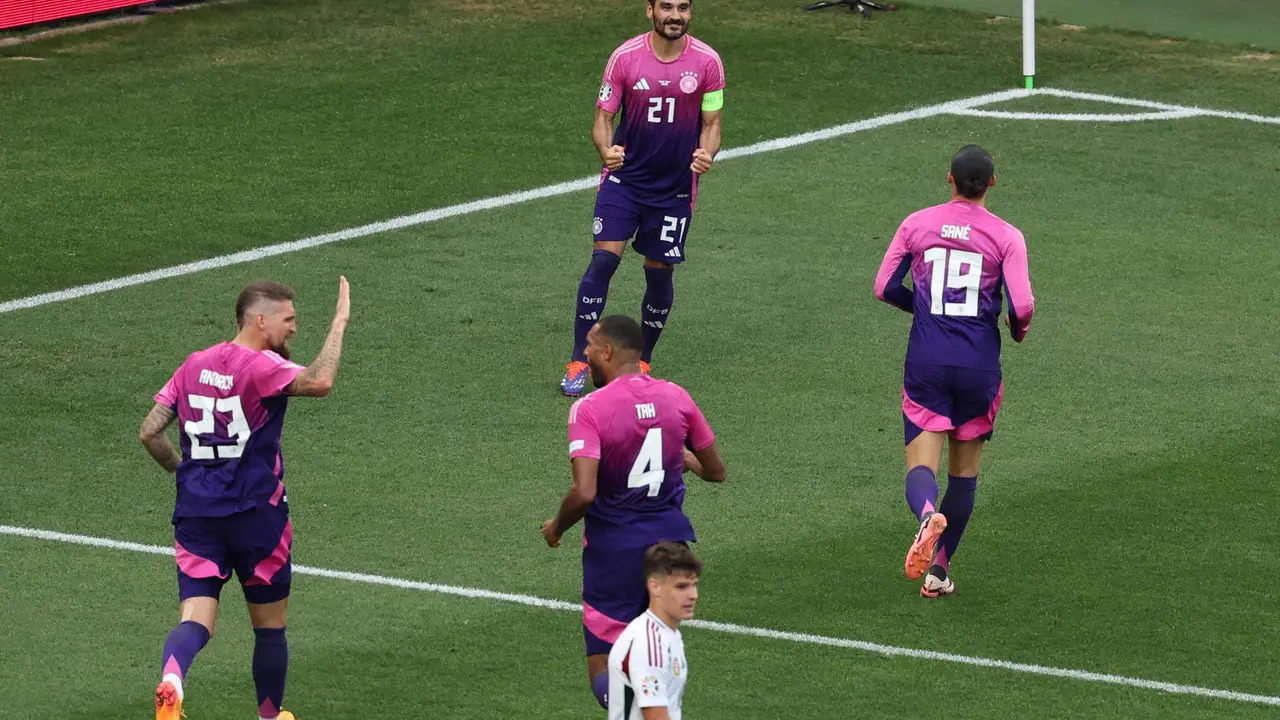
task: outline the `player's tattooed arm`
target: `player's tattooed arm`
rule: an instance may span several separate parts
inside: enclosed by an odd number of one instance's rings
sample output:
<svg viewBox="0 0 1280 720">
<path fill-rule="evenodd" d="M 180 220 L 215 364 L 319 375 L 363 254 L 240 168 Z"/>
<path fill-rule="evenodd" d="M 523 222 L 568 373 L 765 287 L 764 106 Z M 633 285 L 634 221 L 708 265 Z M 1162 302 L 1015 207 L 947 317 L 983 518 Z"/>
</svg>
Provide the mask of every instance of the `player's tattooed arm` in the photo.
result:
<svg viewBox="0 0 1280 720">
<path fill-rule="evenodd" d="M 596 496 L 599 459 L 586 457 L 576 457 L 571 460 L 573 476 L 573 484 L 564 497 L 556 517 L 544 522 L 542 530 L 544 537 L 550 547 L 557 547 L 562 536 L 566 532 L 584 517 Z"/>
<path fill-rule="evenodd" d="M 702 111 L 702 128 L 698 147 L 694 152 L 691 168 L 695 174 L 702 174 L 709 170 L 715 157 L 721 149 L 721 127 L 722 111 L 717 110 L 712 112 Z"/>
<path fill-rule="evenodd" d="M 345 329 L 349 320 L 350 310 L 349 285 L 345 276 L 340 278 L 340 292 L 336 310 L 329 334 L 322 349 L 310 366 L 296 376 L 285 389 L 285 394 L 297 396 L 326 397 L 333 387 L 340 360 Z"/>
<path fill-rule="evenodd" d="M 140 441 L 155 460 L 169 473 L 174 473 L 181 461 L 181 457 L 174 448 L 166 433 L 167 427 L 176 419 L 176 415 L 172 409 L 157 403 L 148 414 L 140 427 L 139 436 Z"/>
<path fill-rule="evenodd" d="M 303 371 L 296 376 L 285 389 L 286 394 L 294 396 L 323 397 L 328 395 L 334 384 L 341 354 L 344 329 L 336 325 L 332 327 L 322 350 L 313 362 Z"/>
</svg>

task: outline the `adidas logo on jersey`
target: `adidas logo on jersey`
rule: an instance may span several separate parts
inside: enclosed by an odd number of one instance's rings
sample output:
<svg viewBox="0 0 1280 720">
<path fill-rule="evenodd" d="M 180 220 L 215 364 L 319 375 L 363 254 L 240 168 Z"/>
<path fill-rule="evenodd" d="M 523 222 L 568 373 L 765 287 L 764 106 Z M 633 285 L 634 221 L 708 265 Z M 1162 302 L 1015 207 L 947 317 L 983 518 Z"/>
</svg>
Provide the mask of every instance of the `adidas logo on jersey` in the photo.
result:
<svg viewBox="0 0 1280 720">
<path fill-rule="evenodd" d="M 594 311 L 588 314 L 581 314 L 577 317 L 584 320 L 599 320 L 599 313 Z"/>
<path fill-rule="evenodd" d="M 677 258 L 682 257 L 682 255 L 679 247 L 674 247 L 663 255 L 669 257 Z"/>
<path fill-rule="evenodd" d="M 642 77 L 638 82 L 633 85 L 633 90 L 641 91 L 645 91 L 650 90 L 650 86 L 647 81 L 647 79 Z"/>
</svg>

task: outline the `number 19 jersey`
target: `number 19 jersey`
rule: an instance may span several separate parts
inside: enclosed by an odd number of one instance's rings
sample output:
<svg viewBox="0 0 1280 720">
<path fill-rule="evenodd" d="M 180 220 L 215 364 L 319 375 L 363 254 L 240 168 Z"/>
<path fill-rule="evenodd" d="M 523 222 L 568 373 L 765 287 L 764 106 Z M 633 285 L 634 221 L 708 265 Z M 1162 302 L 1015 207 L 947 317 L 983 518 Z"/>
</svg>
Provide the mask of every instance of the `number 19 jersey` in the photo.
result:
<svg viewBox="0 0 1280 720">
<path fill-rule="evenodd" d="M 686 489 L 682 478 L 684 467 L 683 447 L 698 451 L 708 448 L 716 438 L 702 413 L 687 391 L 674 383 L 642 375 L 622 376 L 577 401 L 570 409 L 568 430 L 570 457 L 598 458 L 597 494 L 585 517 L 585 542 L 601 550 L 620 550 L 644 547 L 663 541 L 696 541 L 692 525 L 682 509 Z"/>
<path fill-rule="evenodd" d="M 999 371 L 1001 342 L 999 328 L 1003 288 L 1008 291 L 1010 320 L 1014 339 L 1020 342 L 1026 335 L 1034 309 L 1024 237 L 1019 230 L 976 203 L 957 200 L 915 212 L 901 224 L 884 257 L 877 276 L 875 290 L 877 297 L 915 315 L 906 356 L 907 363 Z M 910 271 L 913 290 L 907 290 L 901 282 Z"/>
<path fill-rule="evenodd" d="M 223 517 L 264 505 L 278 506 L 284 495 L 281 437 L 287 401 L 283 391 L 304 368 L 271 351 L 258 351 L 228 341 L 190 355 L 153 399 L 176 412 L 181 440 L 182 460 L 177 470 L 177 489 L 174 520 L 186 517 Z"/>
</svg>

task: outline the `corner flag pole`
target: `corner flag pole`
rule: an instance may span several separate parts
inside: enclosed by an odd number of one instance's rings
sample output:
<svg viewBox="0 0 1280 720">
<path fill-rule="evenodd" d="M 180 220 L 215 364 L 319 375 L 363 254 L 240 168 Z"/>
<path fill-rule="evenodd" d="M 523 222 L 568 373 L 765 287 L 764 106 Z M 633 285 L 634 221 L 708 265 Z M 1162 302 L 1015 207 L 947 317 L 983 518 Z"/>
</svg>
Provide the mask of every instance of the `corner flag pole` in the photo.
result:
<svg viewBox="0 0 1280 720">
<path fill-rule="evenodd" d="M 1034 89 L 1035 67 L 1035 0 L 1022 0 L 1023 44 L 1023 72 L 1026 89 Z"/>
</svg>

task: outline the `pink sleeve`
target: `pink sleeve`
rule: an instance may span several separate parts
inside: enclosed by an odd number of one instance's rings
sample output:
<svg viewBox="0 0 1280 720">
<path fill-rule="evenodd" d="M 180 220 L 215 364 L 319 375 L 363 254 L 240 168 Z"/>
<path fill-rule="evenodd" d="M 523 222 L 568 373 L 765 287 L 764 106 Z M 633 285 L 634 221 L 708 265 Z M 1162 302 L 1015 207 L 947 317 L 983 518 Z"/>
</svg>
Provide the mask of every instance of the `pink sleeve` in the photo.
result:
<svg viewBox="0 0 1280 720">
<path fill-rule="evenodd" d="M 597 107 L 611 113 L 617 113 L 621 107 L 623 90 L 626 86 L 624 69 L 625 57 L 619 47 L 610 58 L 605 69 L 597 103 Z"/>
<path fill-rule="evenodd" d="M 890 244 L 880 266 L 876 277 L 874 291 L 877 299 L 894 305 L 908 312 L 913 312 L 914 293 L 906 288 L 903 281 L 911 265 L 911 255 L 908 243 L 909 234 L 908 219 L 901 224 Z"/>
<path fill-rule="evenodd" d="M 172 409 L 176 409 L 178 399 L 177 376 L 181 370 L 181 366 L 173 375 L 163 387 L 154 397 L 154 401 L 158 404 L 168 407 Z"/>
<path fill-rule="evenodd" d="M 599 459 L 601 455 L 599 435 L 591 409 L 593 405 L 587 405 L 588 398 L 582 398 L 573 404 L 570 409 L 568 425 L 569 445 L 569 458 L 583 457 Z"/>
<path fill-rule="evenodd" d="M 711 50 L 707 63 L 704 87 L 702 92 L 709 93 L 724 89 L 726 86 L 723 65 L 720 57 Z"/>
<path fill-rule="evenodd" d="M 292 362 L 271 351 L 264 351 L 256 361 L 254 370 L 255 374 L 254 382 L 261 398 L 265 398 L 279 395 L 306 367 Z"/>
<path fill-rule="evenodd" d="M 1029 278 L 1029 268 L 1025 240 L 1021 233 L 1014 230 L 1008 238 L 1002 260 L 1002 274 L 1008 297 L 1010 322 L 1013 339 L 1017 342 L 1022 342 L 1026 335 L 1035 309 L 1035 302 Z"/>
<path fill-rule="evenodd" d="M 700 451 L 711 446 L 715 440 L 715 435 L 701 410 L 686 390 L 684 394 L 685 412 L 688 418 L 688 432 L 686 444 L 693 451 Z"/>
</svg>

